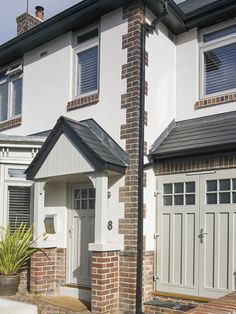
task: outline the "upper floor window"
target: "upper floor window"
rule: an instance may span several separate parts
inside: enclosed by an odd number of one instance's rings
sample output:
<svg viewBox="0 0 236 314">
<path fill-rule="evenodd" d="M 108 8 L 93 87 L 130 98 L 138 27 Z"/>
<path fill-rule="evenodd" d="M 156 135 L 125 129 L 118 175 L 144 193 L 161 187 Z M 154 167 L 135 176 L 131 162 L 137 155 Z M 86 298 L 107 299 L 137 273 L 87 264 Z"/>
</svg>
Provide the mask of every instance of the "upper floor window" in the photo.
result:
<svg viewBox="0 0 236 314">
<path fill-rule="evenodd" d="M 22 74 L 23 70 L 21 61 L 0 70 L 0 122 L 2 122 L 10 119 L 20 115 L 22 110 Z"/>
<path fill-rule="evenodd" d="M 203 35 L 202 39 L 201 54 L 201 96 L 215 95 L 228 93 L 236 89 L 236 25 L 231 25 L 231 26 L 215 31 Z"/>
<path fill-rule="evenodd" d="M 84 34 L 76 36 L 75 50 L 75 97 L 81 97 L 89 95 L 98 92 L 99 70 L 99 48 L 98 29 L 94 29 Z"/>
</svg>

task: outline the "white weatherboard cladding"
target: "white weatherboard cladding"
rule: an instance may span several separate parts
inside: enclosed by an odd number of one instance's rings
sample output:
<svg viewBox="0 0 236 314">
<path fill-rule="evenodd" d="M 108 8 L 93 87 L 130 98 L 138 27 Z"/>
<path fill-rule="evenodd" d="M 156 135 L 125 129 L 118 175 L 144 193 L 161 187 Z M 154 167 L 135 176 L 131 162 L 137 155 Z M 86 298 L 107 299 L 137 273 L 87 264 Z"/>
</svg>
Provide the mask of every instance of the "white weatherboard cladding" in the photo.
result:
<svg viewBox="0 0 236 314">
<path fill-rule="evenodd" d="M 52 149 L 39 170 L 35 177 L 36 179 L 40 179 L 50 177 L 64 175 L 89 172 L 93 171 L 94 169 L 85 158 L 77 149 L 67 137 L 65 134 L 62 134 Z"/>
<path fill-rule="evenodd" d="M 44 45 L 29 52 L 24 55 L 23 97 L 23 119 L 22 123 L 19 127 L 10 129 L 2 132 L 6 134 L 16 134 L 23 135 L 36 133 L 45 130 L 52 129 L 60 115 L 67 116 L 79 121 L 93 117 L 109 134 L 112 137 L 124 148 L 125 141 L 120 139 L 120 126 L 126 123 L 125 117 L 126 111 L 121 108 L 121 95 L 126 93 L 126 80 L 121 80 L 121 71 L 122 65 L 127 63 L 127 51 L 122 49 L 122 35 L 126 34 L 128 30 L 128 22 L 122 18 L 122 9 L 118 9 L 106 15 L 102 16 L 99 23 L 100 35 L 100 67 L 99 90 L 99 103 L 83 107 L 67 112 L 67 102 L 72 100 L 73 90 L 73 79 L 74 57 L 72 44 L 73 42 L 73 33 L 68 33 Z M 41 58 L 40 53 L 48 52 Z"/>
<path fill-rule="evenodd" d="M 161 192 L 158 198 L 157 232 L 160 235 L 157 240 L 157 275 L 161 277 L 157 281 L 157 290 L 188 294 L 216 298 L 235 290 L 235 275 L 236 259 L 235 252 L 236 244 L 235 240 L 236 230 L 235 226 L 236 208 L 236 204 L 231 202 L 226 204 L 207 204 L 206 191 L 207 181 L 215 180 L 236 179 L 236 171 L 234 170 L 220 170 L 212 173 L 204 174 L 187 175 L 183 174 L 179 175 L 160 176 L 158 179 L 158 188 Z M 163 206 L 163 183 L 188 182 L 195 181 L 195 205 L 185 205 Z M 224 190 L 221 190 L 220 196 Z"/>
<path fill-rule="evenodd" d="M 176 94 L 176 52 L 175 43 L 168 38 L 168 32 L 165 26 L 159 23 L 156 31 L 146 39 L 146 49 L 148 53 L 148 67 L 146 67 L 146 80 L 148 83 L 148 95 L 145 99 L 145 109 L 148 113 L 148 124 L 145 128 L 145 141 L 147 141 L 148 149 L 169 124 L 175 117 L 175 110 L 176 102 L 175 98 Z M 144 203 L 146 204 L 147 212 L 147 216 L 144 222 L 144 230 L 146 238 L 146 246 L 147 250 L 154 250 L 154 244 L 153 237 L 155 230 L 155 220 L 153 219 L 156 215 L 156 207 L 154 194 L 155 190 L 155 178 L 153 170 L 151 169 L 147 171 L 147 187 L 144 191 Z M 147 21 L 150 24 L 155 18 L 155 17 L 148 8 L 146 11 Z"/>
<path fill-rule="evenodd" d="M 176 38 L 176 119 L 177 121 L 205 116 L 220 113 L 227 112 L 235 110 L 235 102 L 224 104 L 219 105 L 196 110 L 194 105 L 196 101 L 200 100 L 200 67 L 199 62 L 200 58 L 199 53 L 199 35 L 197 29 L 193 29 L 188 32 L 175 37 Z"/>
</svg>

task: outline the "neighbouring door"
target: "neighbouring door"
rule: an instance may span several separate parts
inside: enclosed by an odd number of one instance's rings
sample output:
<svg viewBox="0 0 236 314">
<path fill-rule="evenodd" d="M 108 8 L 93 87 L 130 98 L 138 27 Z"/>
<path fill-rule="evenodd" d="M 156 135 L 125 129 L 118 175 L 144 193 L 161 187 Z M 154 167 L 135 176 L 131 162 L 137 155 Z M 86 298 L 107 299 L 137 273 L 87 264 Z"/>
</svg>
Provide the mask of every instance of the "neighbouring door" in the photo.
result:
<svg viewBox="0 0 236 314">
<path fill-rule="evenodd" d="M 69 283 L 84 286 L 90 286 L 91 276 L 91 254 L 88 250 L 88 244 L 94 242 L 94 234 L 95 212 L 95 188 L 74 188 L 72 192 L 72 208 L 69 212 L 69 226 L 68 230 L 69 246 L 68 258 L 69 268 L 68 275 Z"/>
<path fill-rule="evenodd" d="M 218 297 L 235 290 L 236 252 L 236 171 L 223 170 L 206 174 L 192 175 L 174 175 L 158 178 L 158 186 L 160 193 L 158 197 L 157 234 L 157 278 L 157 290 L 162 291 L 187 294 L 208 297 Z"/>
</svg>

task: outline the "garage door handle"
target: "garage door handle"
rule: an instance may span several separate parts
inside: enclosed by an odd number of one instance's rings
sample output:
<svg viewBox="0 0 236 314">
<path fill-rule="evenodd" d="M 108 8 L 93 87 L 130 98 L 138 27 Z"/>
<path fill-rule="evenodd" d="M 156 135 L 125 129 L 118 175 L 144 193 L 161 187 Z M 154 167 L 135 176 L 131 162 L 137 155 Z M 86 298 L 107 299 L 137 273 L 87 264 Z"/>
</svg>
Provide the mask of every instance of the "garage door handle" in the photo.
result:
<svg viewBox="0 0 236 314">
<path fill-rule="evenodd" d="M 209 234 L 206 232 L 205 233 L 203 227 L 202 229 L 201 227 L 199 237 L 202 244 L 203 242 L 204 236 Z"/>
</svg>

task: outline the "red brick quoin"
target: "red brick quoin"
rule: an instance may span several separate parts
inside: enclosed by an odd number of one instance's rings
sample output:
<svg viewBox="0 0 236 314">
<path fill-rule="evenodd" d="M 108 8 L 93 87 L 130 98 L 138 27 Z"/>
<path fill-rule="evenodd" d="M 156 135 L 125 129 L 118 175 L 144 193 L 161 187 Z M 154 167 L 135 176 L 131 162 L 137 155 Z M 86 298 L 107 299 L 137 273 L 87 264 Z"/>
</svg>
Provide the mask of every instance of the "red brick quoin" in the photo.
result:
<svg viewBox="0 0 236 314">
<path fill-rule="evenodd" d="M 91 301 L 91 310 L 93 314 L 111 314 L 117 313 L 118 309 L 119 287 L 119 251 L 113 251 L 111 252 L 92 252 L 92 281 L 91 286 L 92 290 Z"/>
</svg>

